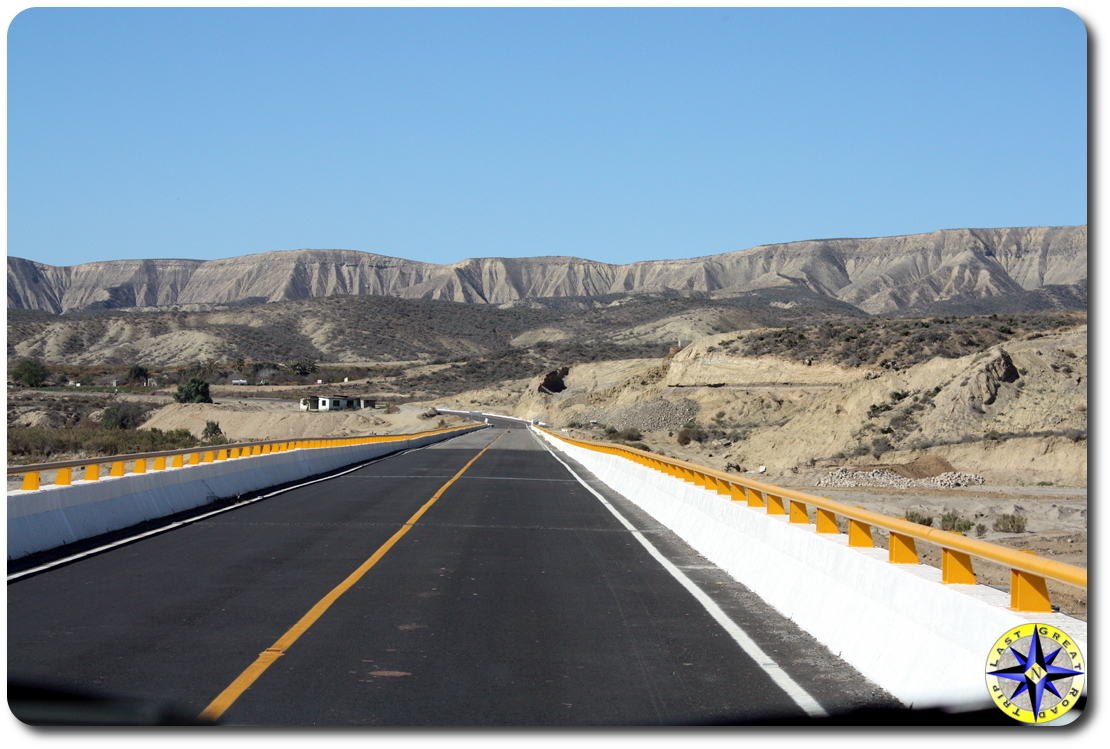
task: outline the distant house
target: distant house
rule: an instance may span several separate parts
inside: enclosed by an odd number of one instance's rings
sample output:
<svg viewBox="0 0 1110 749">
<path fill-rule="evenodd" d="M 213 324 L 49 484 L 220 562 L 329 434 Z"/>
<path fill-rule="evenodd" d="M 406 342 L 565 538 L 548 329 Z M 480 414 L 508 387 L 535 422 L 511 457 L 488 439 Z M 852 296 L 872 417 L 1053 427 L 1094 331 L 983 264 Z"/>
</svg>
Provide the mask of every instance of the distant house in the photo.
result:
<svg viewBox="0 0 1110 749">
<path fill-rule="evenodd" d="M 300 411 L 326 411 L 357 410 L 367 408 L 373 408 L 376 400 L 368 398 L 347 396 L 321 396 L 311 395 L 300 399 Z"/>
</svg>

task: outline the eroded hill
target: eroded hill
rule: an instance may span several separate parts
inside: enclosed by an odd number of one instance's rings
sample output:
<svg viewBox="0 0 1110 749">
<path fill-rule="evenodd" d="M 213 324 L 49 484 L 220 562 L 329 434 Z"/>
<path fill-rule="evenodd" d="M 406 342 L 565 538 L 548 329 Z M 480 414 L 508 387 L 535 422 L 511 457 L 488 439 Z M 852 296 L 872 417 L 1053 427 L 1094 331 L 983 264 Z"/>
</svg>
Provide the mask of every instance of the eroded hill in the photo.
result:
<svg viewBox="0 0 1110 749">
<path fill-rule="evenodd" d="M 1074 288 L 1087 279 L 1087 226 L 944 230 L 925 234 L 865 239 L 829 239 L 769 245 L 714 256 L 614 265 L 571 257 L 479 258 L 441 266 L 357 251 L 308 249 L 274 252 L 216 260 L 119 260 L 60 267 L 9 256 L 8 261 L 8 308 L 61 312 L 73 310 L 182 306 L 239 305 L 332 296 L 369 295 L 499 305 L 546 297 L 592 297 L 610 294 L 671 293 L 729 297 L 765 288 L 805 291 L 844 302 L 870 314 L 892 313 L 952 300 L 1021 299 L 1021 305 L 1052 303 L 1086 292 Z M 1050 285 L 1064 289 L 1055 300 L 1030 298 L 1028 292 Z"/>
</svg>

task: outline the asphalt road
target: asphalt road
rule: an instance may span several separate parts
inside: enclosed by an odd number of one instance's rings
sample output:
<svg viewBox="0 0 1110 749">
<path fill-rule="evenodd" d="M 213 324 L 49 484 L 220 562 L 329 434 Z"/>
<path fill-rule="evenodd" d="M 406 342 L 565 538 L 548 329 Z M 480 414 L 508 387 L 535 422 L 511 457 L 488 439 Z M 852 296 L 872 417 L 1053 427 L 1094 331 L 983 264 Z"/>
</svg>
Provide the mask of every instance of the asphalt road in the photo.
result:
<svg viewBox="0 0 1110 749">
<path fill-rule="evenodd" d="M 620 497 L 601 489 L 607 500 L 765 652 L 755 660 L 604 504 L 525 429 L 496 427 L 391 458 L 8 583 L 8 678 L 169 702 L 188 714 L 198 714 L 220 699 L 219 721 L 226 724 L 484 726 L 705 724 L 805 718 L 806 712 L 758 660 L 772 660 L 802 692 L 827 711 L 892 704 L 888 697 Z M 228 697 L 228 690 L 254 664 L 248 687 Z M 348 586 L 322 611 L 318 602 L 347 579 Z M 259 655 L 276 645 L 283 651 L 259 670 Z M 592 487 L 601 486 L 578 467 Z"/>
</svg>

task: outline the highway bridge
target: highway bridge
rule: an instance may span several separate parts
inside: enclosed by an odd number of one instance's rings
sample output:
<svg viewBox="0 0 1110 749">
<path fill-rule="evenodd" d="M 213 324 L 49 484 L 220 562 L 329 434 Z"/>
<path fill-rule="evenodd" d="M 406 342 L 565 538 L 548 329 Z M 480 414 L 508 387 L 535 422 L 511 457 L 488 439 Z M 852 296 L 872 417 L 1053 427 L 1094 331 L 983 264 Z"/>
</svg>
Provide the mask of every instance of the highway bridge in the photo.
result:
<svg viewBox="0 0 1110 749">
<path fill-rule="evenodd" d="M 197 511 L 198 518 L 161 532 L 76 554 L 39 554 L 9 563 L 8 680 L 51 688 L 141 700 L 182 716 L 195 716 L 225 724 L 375 726 L 677 725 L 796 721 L 868 707 L 892 707 L 899 703 L 571 459 L 555 454 L 518 421 L 493 419 L 489 428 L 289 486 L 260 501 Z"/>
<path fill-rule="evenodd" d="M 1074 676 L 1060 683 L 1071 706 L 1085 701 L 1086 623 L 1052 611 L 1046 581 L 1085 588 L 1087 571 L 792 490 L 633 449 L 573 439 L 507 416 L 467 414 L 482 424 L 397 436 L 254 443 L 7 469 L 24 476 L 22 489 L 8 492 L 8 702 L 19 719 L 36 724 L 210 723 L 270 726 L 565 726 L 870 724 L 1006 724 L 1011 720 L 988 701 L 983 663 L 1001 634 L 1036 622 L 1059 628 Z M 972 558 L 1010 566 L 1012 584 L 1007 592 L 977 584 Z M 941 570 L 918 563 L 918 542 L 941 547 Z M 884 530 L 887 549 L 875 547 L 874 528 Z"/>
</svg>

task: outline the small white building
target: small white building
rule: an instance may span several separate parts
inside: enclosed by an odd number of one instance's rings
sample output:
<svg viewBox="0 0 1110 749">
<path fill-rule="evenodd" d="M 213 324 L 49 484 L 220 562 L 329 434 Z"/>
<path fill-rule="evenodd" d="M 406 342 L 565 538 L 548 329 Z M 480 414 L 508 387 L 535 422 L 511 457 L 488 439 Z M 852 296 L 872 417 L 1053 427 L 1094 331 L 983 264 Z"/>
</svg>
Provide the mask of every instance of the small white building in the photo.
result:
<svg viewBox="0 0 1110 749">
<path fill-rule="evenodd" d="M 373 408 L 375 403 L 374 399 L 347 396 L 329 395 L 321 396 L 311 395 L 300 399 L 300 411 L 325 411 L 358 410 L 366 408 Z"/>
</svg>

